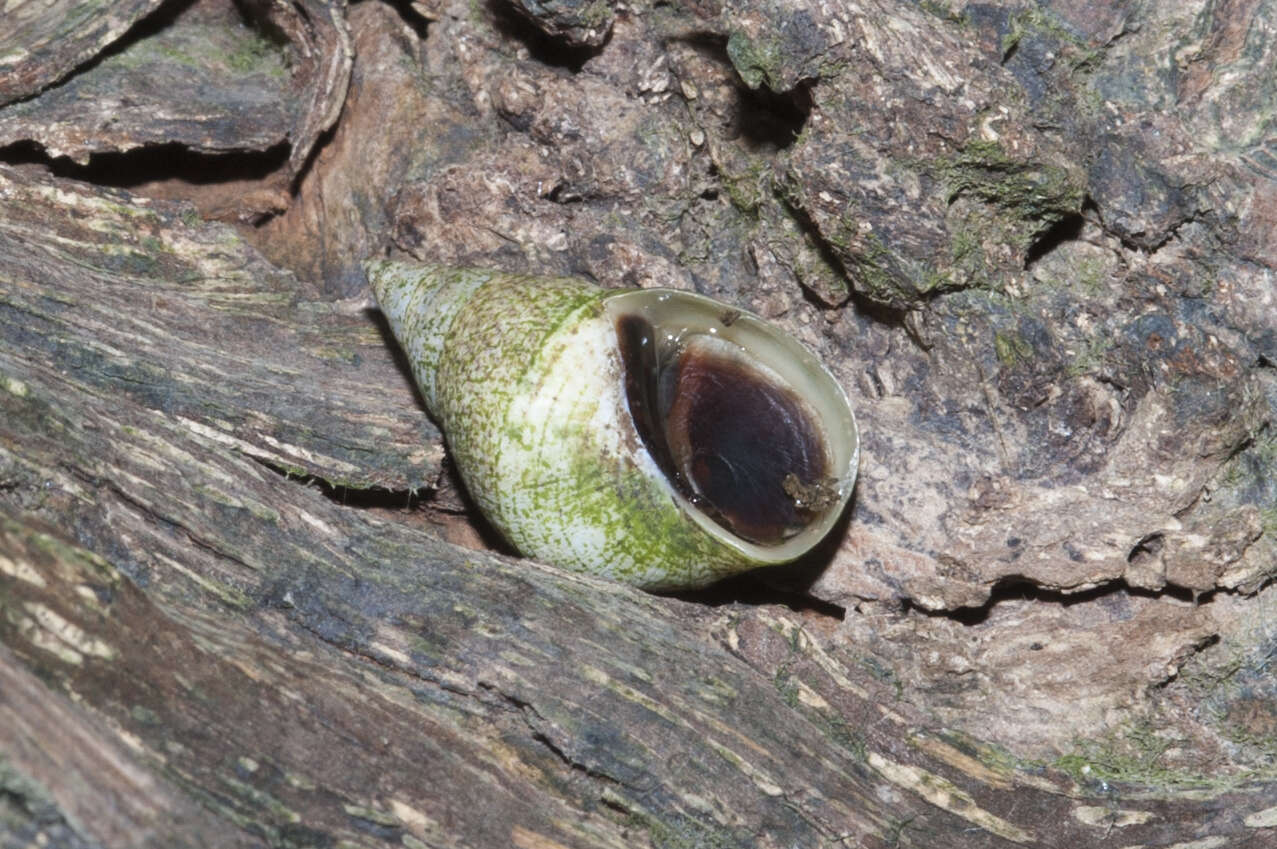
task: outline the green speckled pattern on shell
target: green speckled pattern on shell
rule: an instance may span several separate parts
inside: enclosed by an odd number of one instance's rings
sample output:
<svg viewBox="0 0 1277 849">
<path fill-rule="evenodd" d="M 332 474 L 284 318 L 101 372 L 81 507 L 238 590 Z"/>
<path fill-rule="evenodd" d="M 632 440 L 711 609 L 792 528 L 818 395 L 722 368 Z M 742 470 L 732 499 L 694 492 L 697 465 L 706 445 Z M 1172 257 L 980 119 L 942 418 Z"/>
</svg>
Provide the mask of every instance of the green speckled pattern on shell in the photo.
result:
<svg viewBox="0 0 1277 849">
<path fill-rule="evenodd" d="M 479 508 L 521 553 L 562 567 L 597 574 L 651 589 L 699 586 L 762 563 L 710 536 L 684 514 L 682 505 L 643 447 L 631 421 L 625 398 L 615 328 L 601 306 L 609 293 L 582 281 L 381 262 L 367 266 L 373 289 L 410 361 L 429 407 L 443 429 L 456 464 Z"/>
</svg>

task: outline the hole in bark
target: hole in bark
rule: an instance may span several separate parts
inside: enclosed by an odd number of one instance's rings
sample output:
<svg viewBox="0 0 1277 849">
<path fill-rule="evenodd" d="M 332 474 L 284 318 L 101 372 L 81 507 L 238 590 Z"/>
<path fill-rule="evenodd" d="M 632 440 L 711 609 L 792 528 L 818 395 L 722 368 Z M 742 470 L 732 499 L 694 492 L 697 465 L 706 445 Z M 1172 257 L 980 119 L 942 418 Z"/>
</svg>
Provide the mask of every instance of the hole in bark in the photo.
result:
<svg viewBox="0 0 1277 849">
<path fill-rule="evenodd" d="M 1157 532 L 1144 537 L 1132 548 L 1128 555 L 1128 563 L 1134 564 L 1151 560 L 1156 560 L 1159 556 L 1163 546 L 1163 533 Z"/>
<path fill-rule="evenodd" d="M 0 162 L 14 166 L 34 165 L 48 167 L 52 161 L 44 152 L 41 146 L 31 141 L 19 141 L 0 147 Z"/>
<path fill-rule="evenodd" d="M 1029 269 L 1042 258 L 1057 248 L 1080 237 L 1085 223 L 1085 218 L 1080 212 L 1063 218 L 1046 229 L 1030 246 L 1025 257 L 1025 268 Z"/>
<path fill-rule="evenodd" d="M 856 313 L 887 327 L 905 331 L 911 341 L 918 345 L 921 350 L 927 350 L 916 337 L 913 329 L 907 319 L 911 313 L 908 309 L 895 307 L 875 301 L 869 299 L 852 289 L 850 300 L 854 305 Z"/>
<path fill-rule="evenodd" d="M 213 153 L 193 151 L 178 143 L 148 146 L 121 153 L 94 153 L 87 165 L 78 165 L 65 157 L 51 158 L 37 143 L 25 141 L 0 148 L 0 162 L 12 165 L 34 165 L 42 167 L 55 176 L 110 187 L 127 189 L 155 181 L 176 180 L 195 185 L 203 185 L 241 180 L 246 181 L 261 180 L 283 167 L 289 157 L 290 145 L 284 141 L 264 151 Z"/>
<path fill-rule="evenodd" d="M 811 83 L 805 80 L 787 92 L 776 93 L 764 86 L 754 90 L 742 85 L 737 87 L 737 108 L 733 129 L 751 148 L 775 151 L 788 149 L 799 136 L 810 114 L 812 106 Z"/>
<path fill-rule="evenodd" d="M 1000 60 L 1001 64 L 1006 65 L 1015 55 L 1019 46 L 1019 38 L 1017 37 L 1009 43 L 1001 53 Z"/>
<path fill-rule="evenodd" d="M 735 112 L 726 128 L 731 138 L 738 138 L 754 149 L 777 151 L 790 147 L 800 134 L 810 115 L 813 105 L 812 88 L 815 80 L 803 80 L 787 91 L 776 92 L 764 86 L 752 90 L 741 81 L 727 53 L 727 38 L 715 33 L 701 32 L 682 36 L 679 40 L 702 56 L 723 66 L 736 82 Z"/>
<path fill-rule="evenodd" d="M 391 0 L 390 5 L 404 22 L 410 27 L 418 38 L 423 40 L 427 37 L 430 20 L 413 8 L 411 0 Z"/>
<path fill-rule="evenodd" d="M 533 59 L 545 65 L 563 68 L 575 74 L 579 72 L 587 61 L 600 53 L 610 39 L 610 34 L 599 47 L 568 45 L 547 34 L 518 12 L 509 0 L 489 0 L 487 6 L 494 28 L 501 35 L 525 45 Z"/>
</svg>

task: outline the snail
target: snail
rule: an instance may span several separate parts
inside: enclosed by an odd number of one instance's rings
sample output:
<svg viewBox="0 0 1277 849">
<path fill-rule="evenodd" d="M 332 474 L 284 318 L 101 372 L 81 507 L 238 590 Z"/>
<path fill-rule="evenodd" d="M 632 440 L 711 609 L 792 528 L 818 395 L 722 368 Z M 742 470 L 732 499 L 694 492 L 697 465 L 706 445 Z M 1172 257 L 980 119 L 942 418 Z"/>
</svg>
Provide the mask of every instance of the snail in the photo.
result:
<svg viewBox="0 0 1277 849">
<path fill-rule="evenodd" d="M 807 348 L 757 316 L 697 294 L 669 289 L 606 290 L 580 279 L 543 277 L 377 260 L 366 264 L 369 281 L 472 498 L 491 523 L 521 554 L 565 568 L 601 575 L 650 590 L 689 589 L 746 569 L 792 561 L 816 545 L 835 524 L 851 496 L 860 446 L 853 411 L 840 385 Z"/>
</svg>

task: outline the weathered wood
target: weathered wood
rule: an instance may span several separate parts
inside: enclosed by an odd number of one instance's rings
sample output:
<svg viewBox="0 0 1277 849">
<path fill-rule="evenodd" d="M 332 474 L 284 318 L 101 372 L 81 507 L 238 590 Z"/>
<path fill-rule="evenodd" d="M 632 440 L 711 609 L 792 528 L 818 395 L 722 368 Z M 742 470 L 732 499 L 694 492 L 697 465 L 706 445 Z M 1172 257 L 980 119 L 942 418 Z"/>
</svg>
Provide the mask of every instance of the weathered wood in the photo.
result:
<svg viewBox="0 0 1277 849">
<path fill-rule="evenodd" d="M 862 427 L 864 457 L 851 520 L 830 562 L 798 571 L 789 586 L 850 611 L 836 640 L 871 652 L 921 692 L 941 723 L 993 735 L 1023 757 L 1051 760 L 1094 747 L 1115 728 L 1131 744 L 1149 723 L 1183 729 L 1186 736 L 1154 759 L 1184 777 L 1222 761 L 1267 775 L 1272 744 L 1263 727 L 1219 722 L 1250 687 L 1218 671 L 1237 666 L 1259 678 L 1271 643 L 1248 624 L 1263 613 L 1277 563 L 1277 492 L 1269 485 L 1277 352 L 1271 311 L 1259 308 L 1272 284 L 1255 219 L 1226 210 L 1260 209 L 1273 183 L 1255 179 L 1226 147 L 1191 163 L 1171 157 L 1165 111 L 1139 99 L 1141 91 L 1174 97 L 1159 69 L 1174 61 L 1157 37 L 1166 8 L 1088 16 L 1065 3 L 1054 17 L 979 6 L 960 16 L 910 4 L 852 3 L 804 10 L 813 26 L 788 26 L 789 5 L 746 4 L 616 16 L 607 45 L 584 53 L 498 14 L 479 22 L 460 3 L 442 6 L 422 37 L 381 6 L 351 10 L 361 60 L 340 126 L 288 212 L 250 236 L 272 260 L 343 293 L 363 291 L 357 265 L 389 232 L 399 250 L 424 261 L 590 276 L 606 285 L 670 285 L 716 294 L 775 319 L 819 353 L 851 391 Z M 1264 41 L 1227 61 L 1235 73 L 1208 85 L 1173 137 L 1224 115 L 1208 104 L 1236 97 L 1252 103 L 1276 57 Z M 1103 136 L 1140 167 L 1094 162 L 1090 139 Z M 1237 8 L 1202 14 L 1198 30 L 1235 14 L 1262 29 L 1263 14 Z M 1159 212 L 1139 198 L 1163 193 L 1172 164 L 1178 189 Z M 1112 94 L 1117 112 L 1094 108 L 1094 85 Z M 1079 185 L 1104 208 L 1072 207 Z M 1207 168 L 1228 178 L 1202 185 L 1190 177 Z M 1206 700 L 1219 706 L 1206 715 L 1185 706 Z M 1107 41 L 1127 24 L 1140 34 Z"/>
<path fill-rule="evenodd" d="M 47 670 L 37 659 L 34 672 L 5 645 L 0 645 L 0 744 L 5 759 L 0 763 L 0 787 L 16 810 L 4 817 L 4 845 L 104 846 L 220 846 L 251 845 L 241 836 L 227 831 L 217 818 L 162 775 L 108 721 L 55 691 L 36 674 Z M 77 585 L 109 592 L 109 571 L 84 552 L 70 549 L 59 559 L 55 539 L 8 522 L 4 529 L 4 566 L 12 566 L 19 580 L 37 582 L 53 576 L 88 582 Z M 85 656 L 113 659 L 115 649 L 88 632 L 80 631 L 39 601 L 23 602 L 24 613 L 7 610 L 10 619 L 43 650 L 72 665 L 82 665 Z M 9 641 L 22 648 L 23 639 Z M 20 816 L 23 808 L 31 819 Z"/>
<path fill-rule="evenodd" d="M 12 349 L 46 369 L 59 368 L 68 393 L 67 404 L 51 404 L 43 432 L 54 440 L 56 420 L 74 428 L 150 428 L 146 413 L 116 405 L 127 399 L 163 414 L 171 424 L 200 434 L 210 446 L 223 445 L 297 476 L 316 475 L 334 484 L 411 491 L 431 485 L 438 473 L 442 450 L 437 432 L 407 397 L 387 394 L 385 387 L 405 384 L 379 329 L 364 315 L 362 302 L 324 303 L 289 274 L 269 266 L 229 230 L 191 227 L 199 219 L 189 207 L 139 203 L 122 194 L 87 192 L 5 171 L 6 204 L 0 232 L 4 287 L 0 302 Z M 146 501 L 163 501 L 158 471 L 166 463 L 177 472 L 184 456 L 165 456 L 162 443 L 154 446 L 156 472 L 141 477 L 158 485 Z M 101 456 L 100 445 L 86 442 L 84 458 Z M 79 216 L 98 222 L 96 231 L 79 223 Z M 49 282 L 61 282 L 55 297 L 45 289 Z M 48 213 L 60 204 L 66 211 L 53 219 Z M 78 270 L 71 278 L 62 270 L 67 264 Z M 108 431 L 99 440 L 121 437 Z M 123 417 L 125 409 L 142 420 Z"/>
<path fill-rule="evenodd" d="M 191 208 L 55 178 L 48 171 L 117 183 L 99 164 L 0 169 L 0 845 L 856 846 L 1276 846 L 1272 652 L 1277 601 L 1276 326 L 1271 306 L 1274 214 L 1271 4 L 980 4 L 868 1 L 617 6 L 427 2 L 428 24 L 405 5 L 315 3 L 237 6 L 295 51 L 290 82 L 310 98 L 292 116 L 290 161 L 275 173 L 230 182 L 136 182 L 143 195 L 194 198 L 199 210 L 245 221 L 301 174 L 287 212 L 257 229 L 210 226 Z M 848 526 L 811 562 L 687 600 L 662 599 L 441 541 L 434 504 L 463 509 L 442 471 L 444 451 L 366 303 L 358 263 L 387 245 L 425 260 L 590 276 L 607 285 L 667 284 L 715 293 L 781 322 L 822 356 L 854 394 L 866 455 Z M 154 58 L 201 26 L 225 39 L 226 3 L 176 5 L 119 52 L 45 92 L 90 84 L 135 51 Z M 220 132 L 242 150 L 280 137 L 279 116 L 263 110 Z M 252 88 L 215 63 L 198 71 L 212 101 Z M 38 124 L 89 138 L 101 128 L 34 107 L 20 102 Z M 341 119 L 317 156 L 306 153 L 341 108 Z"/>
<path fill-rule="evenodd" d="M 132 40 L 90 69 L 35 97 L 0 111 L 0 145 L 29 140 L 41 144 L 51 157 L 66 156 L 86 165 L 93 153 L 122 152 L 149 145 L 176 144 L 204 152 L 263 151 L 286 142 L 301 106 L 290 95 L 284 50 L 237 20 L 234 10 L 226 7 L 220 15 L 200 17 L 188 12 L 149 37 Z"/>
<path fill-rule="evenodd" d="M 49 157 L 66 157 L 85 167 L 95 154 L 113 154 L 105 160 L 118 169 L 129 161 L 117 155 L 147 147 L 168 151 L 165 159 L 181 161 L 181 153 L 258 155 L 242 163 L 260 183 L 240 191 L 237 210 L 214 190 L 208 191 L 200 208 L 230 217 L 235 212 L 244 217 L 279 211 L 287 204 L 289 185 L 310 158 L 317 139 L 334 125 L 345 97 L 353 57 L 342 3 L 314 0 L 296 3 L 233 4 L 227 0 L 171 3 L 138 32 L 114 45 L 130 24 L 150 12 L 156 3 L 104 4 L 103 9 L 80 12 L 63 2 L 32 12 L 36 4 L 21 4 L 0 22 L 0 44 L 14 42 L 6 58 L 22 57 L 19 67 L 0 67 L 0 103 L 25 98 L 0 109 L 0 147 L 21 142 L 37 144 Z M 187 161 L 168 175 L 161 163 L 106 175 L 108 181 L 139 182 L 180 175 L 201 183 L 217 161 Z M 96 56 L 94 63 L 59 82 L 68 61 L 83 62 Z"/>
<path fill-rule="evenodd" d="M 0 105 L 36 94 L 94 56 L 161 4 L 161 0 L 136 0 L 103 4 L 73 0 L 58 2 L 32 1 L 7 3 L 4 12 L 5 16 L 0 34 Z"/>
<path fill-rule="evenodd" d="M 8 727 L 5 755 L 11 769 L 44 787 L 75 834 L 108 845 L 254 845 L 377 845 L 412 837 L 428 845 L 910 845 L 1058 845 L 1096 834 L 1078 810 L 1110 804 L 1063 773 L 979 761 L 980 750 L 945 736 L 841 648 L 814 638 L 797 615 L 765 607 L 712 610 L 546 569 L 455 549 L 409 527 L 345 507 L 253 461 L 297 462 L 303 432 L 317 471 L 340 474 L 345 457 L 319 449 L 392 429 L 372 416 L 377 398 L 361 398 L 362 414 L 343 420 L 339 390 L 398 381 L 400 402 L 383 415 L 416 420 L 404 386 L 379 357 L 327 357 L 342 336 L 372 342 L 366 317 L 321 311 L 327 342 L 321 347 L 269 315 L 287 284 L 224 229 L 183 220 L 181 211 L 6 173 L 4 186 L 1 450 L 7 518 L 2 543 L 5 670 L 16 686 L 3 705 L 16 716 L 30 711 L 33 669 L 75 735 L 49 735 L 32 717 Z M 1123 828 L 1123 840 L 1168 841 L 1190 820 L 1205 834 L 1250 834 L 1236 814 L 1266 808 L 1271 787 L 1122 801 L 1150 819 Z M 100 813 L 107 785 L 78 790 L 59 781 L 53 763 L 92 773 L 80 741 L 95 728 L 110 767 L 161 787 L 141 802 Z M 141 270 L 126 242 L 139 232 L 181 249 Z M 322 391 L 297 369 L 299 355 L 327 374 Z M 389 440 L 378 449 L 407 459 L 421 446 Z M 276 422 L 263 449 L 247 424 Z M 308 411 L 316 392 L 326 395 L 332 416 Z M 100 557 L 64 540 L 66 531 L 91 542 Z M 23 516 L 48 517 L 67 530 L 55 531 Z M 174 795 L 176 819 L 159 817 Z"/>
</svg>

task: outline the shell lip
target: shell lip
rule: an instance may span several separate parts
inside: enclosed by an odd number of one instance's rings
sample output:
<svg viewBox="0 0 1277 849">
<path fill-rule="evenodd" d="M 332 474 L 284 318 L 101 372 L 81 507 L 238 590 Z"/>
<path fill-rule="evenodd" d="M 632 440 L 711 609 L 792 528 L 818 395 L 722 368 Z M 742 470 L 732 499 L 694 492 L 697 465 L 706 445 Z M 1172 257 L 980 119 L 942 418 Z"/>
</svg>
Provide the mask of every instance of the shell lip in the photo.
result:
<svg viewBox="0 0 1277 849">
<path fill-rule="evenodd" d="M 776 543 L 753 542 L 735 534 L 694 503 L 670 481 L 664 481 L 670 495 L 684 513 L 706 533 L 756 565 L 781 564 L 798 558 L 819 543 L 839 521 L 851 498 L 859 462 L 859 434 L 851 404 L 841 384 L 809 349 L 785 332 L 751 312 L 729 306 L 697 293 L 668 289 L 617 290 L 602 299 L 607 313 L 615 321 L 635 315 L 645 318 L 668 343 L 679 347 L 684 339 L 703 334 L 736 346 L 765 373 L 772 374 L 781 384 L 789 387 L 811 407 L 829 453 L 828 502 L 818 515 L 796 533 Z"/>
</svg>

